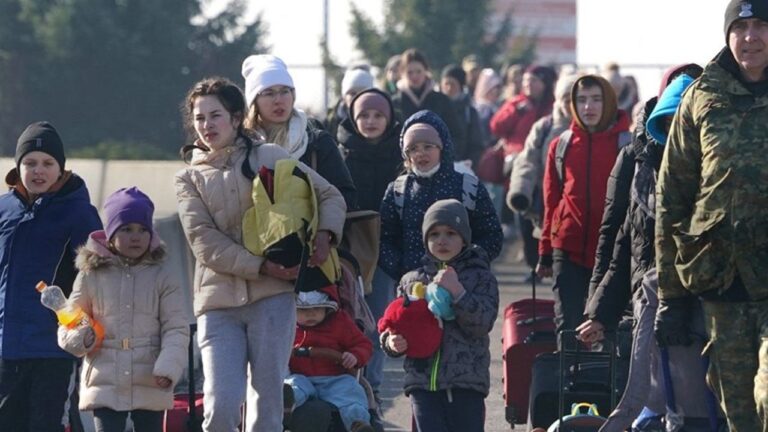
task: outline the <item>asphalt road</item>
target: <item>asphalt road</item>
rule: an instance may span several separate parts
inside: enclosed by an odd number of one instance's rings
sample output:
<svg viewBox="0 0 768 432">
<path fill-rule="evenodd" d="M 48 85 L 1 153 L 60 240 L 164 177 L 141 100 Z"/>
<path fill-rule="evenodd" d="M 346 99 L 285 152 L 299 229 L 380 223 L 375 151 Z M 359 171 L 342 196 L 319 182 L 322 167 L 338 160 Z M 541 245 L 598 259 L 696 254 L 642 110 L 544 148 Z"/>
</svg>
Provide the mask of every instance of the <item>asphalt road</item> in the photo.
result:
<svg viewBox="0 0 768 432">
<path fill-rule="evenodd" d="M 531 297 L 531 287 L 523 281 L 530 271 L 519 259 L 520 242 L 507 244 L 501 255 L 492 266 L 499 282 L 500 298 L 499 314 L 490 337 L 492 358 L 491 367 L 491 390 L 486 402 L 486 413 L 485 432 L 497 432 L 514 430 L 505 419 L 502 379 L 502 355 L 501 334 L 504 307 L 514 301 Z M 380 390 L 384 400 L 382 407 L 386 431 L 411 431 L 411 412 L 409 399 L 403 395 L 402 386 L 403 380 L 402 359 L 386 359 L 384 381 Z M 537 286 L 537 298 L 553 298 L 549 279 Z M 515 430 L 520 431 L 525 430 L 525 425 L 518 425 Z"/>
</svg>

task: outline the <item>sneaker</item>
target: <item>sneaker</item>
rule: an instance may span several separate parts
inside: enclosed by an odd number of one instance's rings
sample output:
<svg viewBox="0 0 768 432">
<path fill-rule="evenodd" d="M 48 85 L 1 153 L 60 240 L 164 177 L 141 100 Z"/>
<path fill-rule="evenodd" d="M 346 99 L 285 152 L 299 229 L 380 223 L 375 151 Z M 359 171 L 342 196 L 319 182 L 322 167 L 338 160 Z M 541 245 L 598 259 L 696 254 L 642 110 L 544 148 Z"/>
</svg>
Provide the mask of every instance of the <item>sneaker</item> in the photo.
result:
<svg viewBox="0 0 768 432">
<path fill-rule="evenodd" d="M 363 421 L 355 421 L 351 424 L 350 431 L 351 432 L 375 432 L 374 428 L 368 423 Z"/>
<path fill-rule="evenodd" d="M 292 388 L 289 384 L 285 383 L 283 385 L 283 403 L 284 407 L 283 424 L 285 428 L 289 426 L 295 402 L 295 396 Z"/>
</svg>

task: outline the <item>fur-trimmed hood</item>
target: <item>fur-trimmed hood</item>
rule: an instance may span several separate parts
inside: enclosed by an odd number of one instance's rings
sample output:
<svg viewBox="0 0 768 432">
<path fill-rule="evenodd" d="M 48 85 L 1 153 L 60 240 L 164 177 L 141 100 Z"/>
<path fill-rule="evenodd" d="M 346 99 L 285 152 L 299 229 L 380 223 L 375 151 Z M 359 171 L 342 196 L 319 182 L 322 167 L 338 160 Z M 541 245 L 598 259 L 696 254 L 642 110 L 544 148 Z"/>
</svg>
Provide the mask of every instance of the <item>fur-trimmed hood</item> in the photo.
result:
<svg viewBox="0 0 768 432">
<path fill-rule="evenodd" d="M 112 252 L 109 247 L 105 231 L 99 230 L 90 234 L 86 244 L 79 248 L 75 262 L 76 266 L 79 271 L 88 272 L 98 268 L 113 265 L 118 265 L 122 263 L 122 258 Z M 167 254 L 166 246 L 162 241 L 156 231 L 153 230 L 149 253 L 144 255 L 139 264 L 153 265 L 163 261 Z"/>
</svg>

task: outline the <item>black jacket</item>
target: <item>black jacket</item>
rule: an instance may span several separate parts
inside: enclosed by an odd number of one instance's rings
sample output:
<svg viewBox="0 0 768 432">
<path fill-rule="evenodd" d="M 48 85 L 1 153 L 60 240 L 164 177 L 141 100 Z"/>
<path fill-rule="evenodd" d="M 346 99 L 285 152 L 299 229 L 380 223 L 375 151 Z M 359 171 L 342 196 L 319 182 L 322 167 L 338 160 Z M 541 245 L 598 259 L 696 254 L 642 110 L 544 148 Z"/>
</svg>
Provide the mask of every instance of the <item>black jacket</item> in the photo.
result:
<svg viewBox="0 0 768 432">
<path fill-rule="evenodd" d="M 346 118 L 339 126 L 337 136 L 345 162 L 357 189 L 357 210 L 370 210 L 379 211 L 387 187 L 402 171 L 403 162 L 399 147 L 399 138 L 401 126 L 398 122 L 388 128 L 378 143 L 372 144 L 358 133 L 351 120 Z"/>
<path fill-rule="evenodd" d="M 656 176 L 663 153 L 663 147 L 648 135 L 643 141 L 635 141 L 634 149 L 637 155 L 632 164 L 633 172 L 626 195 L 629 205 L 623 224 L 617 234 L 610 261 L 591 296 L 585 311 L 589 319 L 597 320 L 610 329 L 615 327 L 628 307 L 633 295 L 640 287 L 644 274 L 655 266 L 655 196 Z M 652 111 L 646 104 L 646 115 Z M 593 272 L 593 283 L 596 276 Z"/>
<path fill-rule="evenodd" d="M 400 90 L 392 97 L 393 104 L 399 119 L 403 122 L 418 111 L 425 110 L 429 110 L 435 113 L 446 123 L 452 139 L 454 143 L 463 143 L 465 140 L 464 132 L 460 126 L 458 119 L 450 99 L 445 95 L 430 89 L 428 82 L 424 91 L 428 93 L 420 106 L 416 106 L 413 100 L 407 95 Z"/>
<path fill-rule="evenodd" d="M 305 164 L 313 169 L 335 187 L 336 187 L 343 196 L 348 210 L 356 209 L 356 190 L 350 174 L 344 162 L 334 139 L 328 132 L 319 128 L 311 122 L 307 125 L 308 143 L 306 151 L 301 157 L 299 161 Z"/>
<path fill-rule="evenodd" d="M 620 152 L 608 180 L 602 221 L 599 231 L 599 238 L 596 251 L 596 257 L 589 289 L 589 293 L 591 298 L 606 272 L 612 258 L 616 237 L 624 222 L 629 206 L 630 188 L 635 169 L 636 155 L 641 153 L 650 138 L 645 132 L 645 122 L 655 106 L 658 98 L 654 97 L 646 102 L 644 109 L 638 116 L 636 129 L 633 138 L 633 145 L 624 147 Z"/>
<path fill-rule="evenodd" d="M 469 159 L 473 162 L 473 166 L 476 167 L 479 160 L 480 156 L 485 148 L 478 113 L 472 104 L 469 94 L 463 93 L 460 98 L 451 100 L 452 105 L 458 120 L 458 125 L 461 130 L 460 134 L 464 136 L 464 140 L 454 142 L 455 146 L 455 150 L 454 157 L 456 161 L 460 161 Z"/>
</svg>

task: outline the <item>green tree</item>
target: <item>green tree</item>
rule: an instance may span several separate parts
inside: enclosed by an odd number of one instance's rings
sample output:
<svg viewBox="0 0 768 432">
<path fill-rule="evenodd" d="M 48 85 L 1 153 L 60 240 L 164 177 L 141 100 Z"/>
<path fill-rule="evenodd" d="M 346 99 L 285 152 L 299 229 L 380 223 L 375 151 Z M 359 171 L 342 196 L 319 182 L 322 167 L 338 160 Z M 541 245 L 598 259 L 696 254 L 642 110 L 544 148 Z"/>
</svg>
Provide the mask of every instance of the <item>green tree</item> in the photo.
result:
<svg viewBox="0 0 768 432">
<path fill-rule="evenodd" d="M 423 51 L 435 69 L 450 63 L 459 63 L 464 56 L 474 53 L 485 64 L 496 67 L 510 60 L 506 52 L 512 29 L 512 14 L 507 14 L 498 24 L 492 23 L 490 15 L 491 0 L 466 1 L 462 0 L 386 0 L 385 5 L 384 22 L 381 30 L 360 10 L 353 5 L 352 12 L 351 35 L 357 40 L 357 46 L 372 63 L 383 66 L 391 55 L 399 53 L 410 47 L 415 47 Z M 525 42 L 529 49 L 520 52 L 527 55 L 535 50 L 535 39 L 530 39 Z"/>
<path fill-rule="evenodd" d="M 189 86 L 204 76 L 221 75 L 240 82 L 240 64 L 245 55 L 266 50 L 259 42 L 265 33 L 260 18 L 249 24 L 241 20 L 247 0 L 232 0 L 223 12 L 212 18 L 204 18 L 201 12 L 201 0 L 165 0 L 161 1 L 123 0 L 5 0 L 0 7 L 0 76 L 12 77 L 0 80 L 0 152 L 12 155 L 16 137 L 27 122 L 43 119 L 52 121 L 59 129 L 68 148 L 93 147 L 98 143 L 111 141 L 148 143 L 161 149 L 160 154 L 173 155 L 185 140 L 179 107 Z"/>
</svg>

